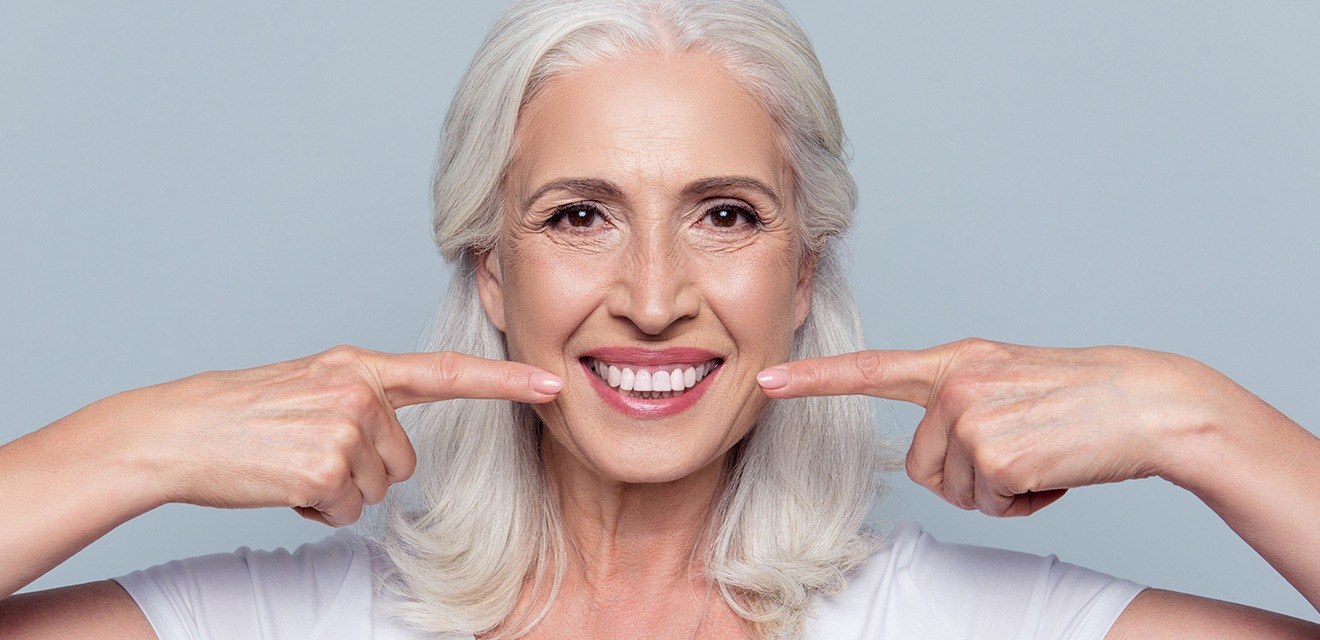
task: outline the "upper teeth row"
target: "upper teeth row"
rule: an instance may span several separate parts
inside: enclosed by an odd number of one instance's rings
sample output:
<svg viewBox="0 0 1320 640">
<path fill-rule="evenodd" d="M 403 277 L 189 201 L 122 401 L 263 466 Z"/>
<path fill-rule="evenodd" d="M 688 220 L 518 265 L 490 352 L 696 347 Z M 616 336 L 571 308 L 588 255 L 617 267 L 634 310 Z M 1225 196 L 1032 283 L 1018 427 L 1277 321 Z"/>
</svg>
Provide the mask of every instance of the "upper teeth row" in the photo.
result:
<svg viewBox="0 0 1320 640">
<path fill-rule="evenodd" d="M 679 366 L 655 368 L 632 365 L 615 365 L 592 359 L 588 363 L 593 371 L 610 386 L 626 391 L 648 392 L 682 391 L 696 385 L 718 364 L 718 360 L 713 360 L 697 365 L 683 367 Z"/>
</svg>

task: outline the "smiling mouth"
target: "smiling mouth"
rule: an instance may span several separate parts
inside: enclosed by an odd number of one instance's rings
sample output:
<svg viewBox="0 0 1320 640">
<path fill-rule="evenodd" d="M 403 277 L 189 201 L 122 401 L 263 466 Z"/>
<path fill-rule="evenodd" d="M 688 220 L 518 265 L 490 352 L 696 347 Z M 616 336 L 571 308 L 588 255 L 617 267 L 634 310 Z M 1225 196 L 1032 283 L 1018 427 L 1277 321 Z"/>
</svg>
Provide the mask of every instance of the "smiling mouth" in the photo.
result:
<svg viewBox="0 0 1320 640">
<path fill-rule="evenodd" d="M 594 357 L 583 357 L 581 362 L 604 383 L 623 397 L 647 399 L 677 398 L 691 389 L 722 364 L 723 360 L 717 357 L 699 364 L 647 365 L 608 362 Z"/>
</svg>

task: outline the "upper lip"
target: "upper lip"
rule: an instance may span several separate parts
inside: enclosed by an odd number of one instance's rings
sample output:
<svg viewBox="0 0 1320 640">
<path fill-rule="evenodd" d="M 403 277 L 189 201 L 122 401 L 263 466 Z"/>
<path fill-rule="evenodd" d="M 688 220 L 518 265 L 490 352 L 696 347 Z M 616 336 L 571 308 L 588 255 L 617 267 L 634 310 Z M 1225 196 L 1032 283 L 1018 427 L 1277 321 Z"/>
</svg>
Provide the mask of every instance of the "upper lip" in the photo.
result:
<svg viewBox="0 0 1320 640">
<path fill-rule="evenodd" d="M 634 347 L 609 346 L 590 349 L 582 354 L 583 357 L 589 357 L 615 364 L 632 364 L 644 366 L 671 365 L 697 365 L 711 360 L 723 358 L 720 354 L 705 349 L 693 347 L 673 347 L 657 350 Z"/>
</svg>

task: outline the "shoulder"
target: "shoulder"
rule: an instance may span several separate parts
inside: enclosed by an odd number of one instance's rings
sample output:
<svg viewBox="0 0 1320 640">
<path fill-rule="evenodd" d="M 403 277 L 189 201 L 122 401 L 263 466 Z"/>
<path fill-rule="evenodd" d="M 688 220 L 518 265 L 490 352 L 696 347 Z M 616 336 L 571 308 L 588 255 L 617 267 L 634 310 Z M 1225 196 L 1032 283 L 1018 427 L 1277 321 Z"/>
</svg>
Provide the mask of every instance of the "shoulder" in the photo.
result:
<svg viewBox="0 0 1320 640">
<path fill-rule="evenodd" d="M 135 600 L 162 639 L 192 637 L 329 637 L 392 638 L 398 635 L 380 635 L 375 616 L 374 576 L 380 571 L 380 559 L 366 541 L 348 528 L 320 540 L 300 545 L 296 549 L 254 550 L 244 546 L 234 551 L 172 561 L 115 578 Z"/>
<path fill-rule="evenodd" d="M 816 637 L 896 638 L 901 637 L 950 638 L 989 637 L 1100 638 L 1143 586 L 1044 556 L 978 546 L 942 543 L 914 523 L 905 521 L 880 534 L 884 543 L 878 553 L 851 575 L 844 591 L 819 603 Z"/>
</svg>

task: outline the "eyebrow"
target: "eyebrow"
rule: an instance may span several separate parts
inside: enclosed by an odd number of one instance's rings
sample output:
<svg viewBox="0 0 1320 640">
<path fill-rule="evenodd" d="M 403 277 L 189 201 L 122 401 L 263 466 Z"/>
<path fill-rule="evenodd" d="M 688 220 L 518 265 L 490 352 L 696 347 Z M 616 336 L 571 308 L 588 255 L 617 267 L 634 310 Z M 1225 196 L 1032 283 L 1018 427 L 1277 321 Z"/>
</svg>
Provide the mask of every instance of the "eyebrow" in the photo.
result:
<svg viewBox="0 0 1320 640">
<path fill-rule="evenodd" d="M 523 208 L 525 210 L 547 193 L 554 191 L 567 191 L 598 198 L 620 200 L 624 199 L 623 191 L 615 184 L 606 180 L 591 178 L 569 178 L 552 181 L 543 185 L 525 200 Z M 694 181 L 685 186 L 681 195 L 687 199 L 713 191 L 735 188 L 745 188 L 761 192 L 773 202 L 777 208 L 781 203 L 775 191 L 762 181 L 748 176 L 718 176 Z"/>
</svg>

